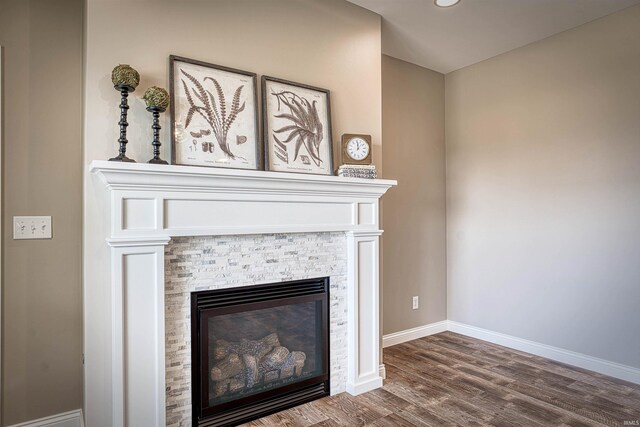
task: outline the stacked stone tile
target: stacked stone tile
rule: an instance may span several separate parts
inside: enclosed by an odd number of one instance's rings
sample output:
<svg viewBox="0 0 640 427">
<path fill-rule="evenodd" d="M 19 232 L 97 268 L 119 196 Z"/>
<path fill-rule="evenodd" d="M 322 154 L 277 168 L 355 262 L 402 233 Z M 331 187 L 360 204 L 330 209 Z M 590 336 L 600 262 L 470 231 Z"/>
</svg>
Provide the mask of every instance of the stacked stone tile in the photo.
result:
<svg viewBox="0 0 640 427">
<path fill-rule="evenodd" d="M 190 293 L 196 291 L 235 287 L 328 276 L 330 277 L 330 369 L 332 394 L 345 391 L 347 374 L 347 315 L 346 236 L 342 233 L 302 233 L 241 236 L 187 237 L 174 238 L 165 250 L 166 386 L 166 426 L 191 426 L 191 366 Z"/>
</svg>

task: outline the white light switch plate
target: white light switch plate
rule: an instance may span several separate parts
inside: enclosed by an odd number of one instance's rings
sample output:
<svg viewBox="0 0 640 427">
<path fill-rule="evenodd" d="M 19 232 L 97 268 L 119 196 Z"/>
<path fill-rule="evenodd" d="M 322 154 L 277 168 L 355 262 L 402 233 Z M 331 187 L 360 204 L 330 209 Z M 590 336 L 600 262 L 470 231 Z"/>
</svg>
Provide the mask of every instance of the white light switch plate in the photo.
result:
<svg viewBox="0 0 640 427">
<path fill-rule="evenodd" d="M 52 223 L 51 216 L 14 216 L 13 227 L 14 231 L 13 236 L 14 240 L 23 239 L 52 239 Z"/>
</svg>

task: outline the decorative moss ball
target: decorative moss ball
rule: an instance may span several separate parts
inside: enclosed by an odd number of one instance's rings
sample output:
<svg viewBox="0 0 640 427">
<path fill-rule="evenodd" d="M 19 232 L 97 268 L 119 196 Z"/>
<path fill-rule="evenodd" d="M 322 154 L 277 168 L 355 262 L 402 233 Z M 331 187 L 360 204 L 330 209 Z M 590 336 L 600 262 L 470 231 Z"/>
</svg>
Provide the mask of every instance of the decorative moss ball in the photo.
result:
<svg viewBox="0 0 640 427">
<path fill-rule="evenodd" d="M 143 99 L 145 100 L 147 107 L 157 107 L 165 111 L 169 104 L 169 95 L 165 89 L 155 86 L 151 86 L 153 87 L 148 88 L 144 94 Z"/>
<path fill-rule="evenodd" d="M 126 64 L 120 64 L 113 69 L 111 77 L 114 86 L 123 85 L 129 86 L 135 89 L 138 85 L 140 80 L 140 76 L 138 72 L 130 66 Z"/>
</svg>

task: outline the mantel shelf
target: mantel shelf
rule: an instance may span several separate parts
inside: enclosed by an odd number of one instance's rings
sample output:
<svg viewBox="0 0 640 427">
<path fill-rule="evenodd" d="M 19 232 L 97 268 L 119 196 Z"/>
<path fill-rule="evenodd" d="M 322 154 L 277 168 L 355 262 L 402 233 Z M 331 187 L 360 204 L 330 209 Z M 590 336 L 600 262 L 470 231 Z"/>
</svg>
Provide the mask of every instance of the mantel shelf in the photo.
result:
<svg viewBox="0 0 640 427">
<path fill-rule="evenodd" d="M 101 161 L 93 161 L 90 165 L 90 172 L 100 177 L 107 188 L 121 190 L 174 191 L 225 192 L 259 192 L 342 196 L 381 197 L 388 189 L 398 184 L 396 180 L 351 178 L 331 176 L 249 170 L 169 165 L 158 165 L 142 163 L 132 163 Z"/>
</svg>

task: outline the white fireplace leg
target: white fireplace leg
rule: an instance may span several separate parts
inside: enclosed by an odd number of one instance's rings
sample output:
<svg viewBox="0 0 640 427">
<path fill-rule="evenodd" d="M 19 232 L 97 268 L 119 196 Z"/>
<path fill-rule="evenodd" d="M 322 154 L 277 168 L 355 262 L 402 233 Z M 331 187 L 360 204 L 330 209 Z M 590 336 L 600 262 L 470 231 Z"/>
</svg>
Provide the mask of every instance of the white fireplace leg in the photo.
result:
<svg viewBox="0 0 640 427">
<path fill-rule="evenodd" d="M 383 231 L 376 230 L 364 232 L 347 232 L 348 261 L 348 300 L 349 322 L 348 344 L 349 360 L 347 386 L 347 391 L 354 396 L 383 386 L 380 374 L 379 309 L 379 237 Z"/>
<path fill-rule="evenodd" d="M 165 352 L 164 311 L 164 246 L 170 239 L 163 238 L 158 240 L 133 242 L 129 240 L 125 242 L 111 241 L 112 307 L 112 373 L 113 427 L 138 426 L 165 426 Z"/>
</svg>

